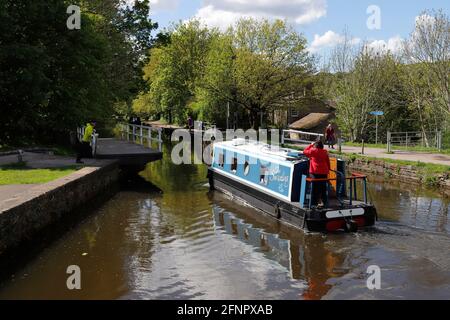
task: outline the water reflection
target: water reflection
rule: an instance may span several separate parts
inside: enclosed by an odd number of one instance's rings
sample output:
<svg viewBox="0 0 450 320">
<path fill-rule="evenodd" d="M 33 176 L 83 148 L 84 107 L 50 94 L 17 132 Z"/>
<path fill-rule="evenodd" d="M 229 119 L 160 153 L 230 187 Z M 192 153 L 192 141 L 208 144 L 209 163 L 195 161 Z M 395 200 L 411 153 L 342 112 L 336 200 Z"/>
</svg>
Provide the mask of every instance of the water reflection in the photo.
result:
<svg viewBox="0 0 450 320">
<path fill-rule="evenodd" d="M 342 262 L 345 258 L 328 250 L 322 245 L 317 240 L 318 235 L 302 235 L 296 242 L 282 238 L 277 234 L 268 233 L 264 228 L 258 228 L 248 222 L 248 219 L 244 220 L 238 218 L 233 214 L 217 206 L 213 206 L 215 225 L 221 227 L 228 233 L 234 235 L 242 241 L 252 246 L 257 250 L 263 252 L 266 258 L 276 261 L 288 271 L 291 279 L 302 280 L 307 284 L 304 291 L 299 293 L 299 297 L 306 299 L 319 299 L 326 295 L 326 294 L 332 286 L 327 284 L 327 280 L 334 277 L 345 274 L 346 270 L 342 268 Z M 273 224 L 270 218 L 262 218 L 262 220 L 267 220 L 267 224 Z M 261 218 L 257 223 L 261 225 Z"/>
</svg>

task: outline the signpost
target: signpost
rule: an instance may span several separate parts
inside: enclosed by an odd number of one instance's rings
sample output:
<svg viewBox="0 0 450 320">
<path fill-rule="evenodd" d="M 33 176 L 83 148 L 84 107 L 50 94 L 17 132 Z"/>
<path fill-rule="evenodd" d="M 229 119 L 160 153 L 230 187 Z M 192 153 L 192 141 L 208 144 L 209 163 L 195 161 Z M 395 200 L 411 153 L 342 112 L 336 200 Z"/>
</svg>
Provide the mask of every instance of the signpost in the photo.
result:
<svg viewBox="0 0 450 320">
<path fill-rule="evenodd" d="M 382 111 L 372 111 L 374 112 L 370 112 L 370 114 L 375 116 L 376 118 L 376 140 L 375 144 L 378 144 L 378 118 L 379 116 L 383 116 L 384 114 L 384 112 Z"/>
</svg>

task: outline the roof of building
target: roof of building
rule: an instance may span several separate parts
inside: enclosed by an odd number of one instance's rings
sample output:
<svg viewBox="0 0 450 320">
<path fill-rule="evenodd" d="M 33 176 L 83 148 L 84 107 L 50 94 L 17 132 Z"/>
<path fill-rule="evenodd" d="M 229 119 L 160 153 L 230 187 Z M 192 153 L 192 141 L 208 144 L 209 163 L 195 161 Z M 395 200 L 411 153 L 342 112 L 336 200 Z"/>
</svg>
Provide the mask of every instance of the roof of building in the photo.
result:
<svg viewBox="0 0 450 320">
<path fill-rule="evenodd" d="M 291 129 L 308 130 L 312 129 L 320 125 L 324 122 L 328 120 L 332 117 L 332 113 L 310 113 L 310 114 L 303 118 L 293 123 L 289 126 Z"/>
</svg>

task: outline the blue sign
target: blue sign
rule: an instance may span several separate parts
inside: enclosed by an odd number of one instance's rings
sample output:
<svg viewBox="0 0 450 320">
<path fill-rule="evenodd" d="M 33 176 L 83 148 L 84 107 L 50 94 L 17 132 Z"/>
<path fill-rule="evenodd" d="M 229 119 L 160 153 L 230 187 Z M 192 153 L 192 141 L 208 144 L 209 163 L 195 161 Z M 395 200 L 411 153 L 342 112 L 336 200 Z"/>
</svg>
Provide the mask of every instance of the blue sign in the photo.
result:
<svg viewBox="0 0 450 320">
<path fill-rule="evenodd" d="M 372 115 L 379 116 L 383 116 L 384 114 L 384 112 L 382 111 L 374 111 L 369 113 Z"/>
</svg>

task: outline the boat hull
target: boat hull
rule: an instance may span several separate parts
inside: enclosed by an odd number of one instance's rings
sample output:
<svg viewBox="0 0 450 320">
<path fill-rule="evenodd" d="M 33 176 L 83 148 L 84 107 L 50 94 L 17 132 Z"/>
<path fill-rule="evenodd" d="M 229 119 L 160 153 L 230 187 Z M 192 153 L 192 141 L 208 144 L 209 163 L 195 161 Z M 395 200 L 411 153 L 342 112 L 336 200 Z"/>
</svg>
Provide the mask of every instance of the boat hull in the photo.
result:
<svg viewBox="0 0 450 320">
<path fill-rule="evenodd" d="M 313 232 L 332 232 L 346 229 L 350 220 L 360 228 L 373 226 L 377 218 L 376 210 L 374 206 L 362 203 L 349 207 L 343 208 L 311 209 L 301 208 L 298 203 L 292 203 L 251 187 L 209 168 L 208 173 L 209 184 L 212 190 L 217 190 L 233 196 L 247 204 L 263 212 L 280 221 L 301 229 Z M 340 210 L 358 212 L 358 216 L 344 217 L 336 217 L 336 212 L 340 212 Z"/>
</svg>

